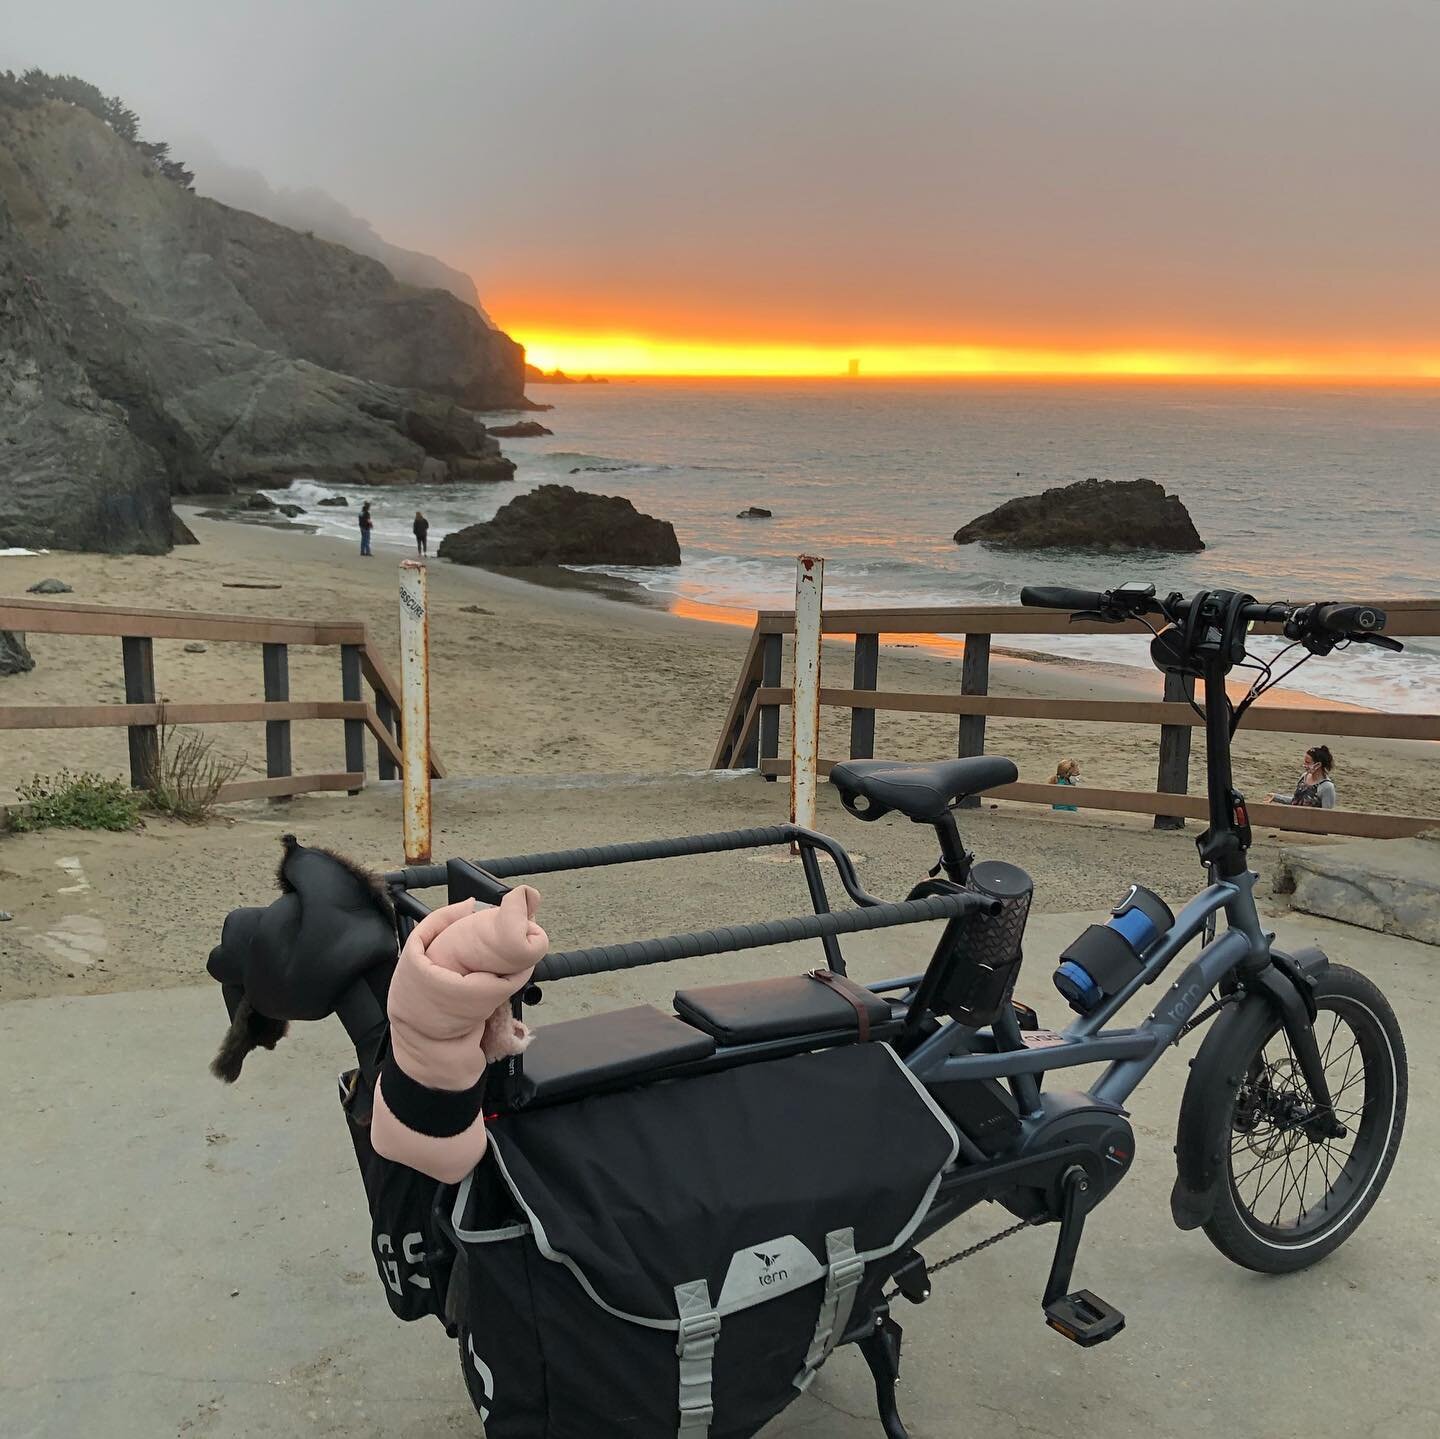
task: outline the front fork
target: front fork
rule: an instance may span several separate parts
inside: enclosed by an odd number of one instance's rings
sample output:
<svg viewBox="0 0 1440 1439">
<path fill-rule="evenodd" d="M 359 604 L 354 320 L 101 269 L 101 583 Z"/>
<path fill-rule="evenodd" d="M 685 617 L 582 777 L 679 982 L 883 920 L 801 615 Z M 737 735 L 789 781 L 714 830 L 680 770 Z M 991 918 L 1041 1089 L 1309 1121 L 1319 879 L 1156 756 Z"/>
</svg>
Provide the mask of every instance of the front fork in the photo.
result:
<svg viewBox="0 0 1440 1439">
<path fill-rule="evenodd" d="M 1265 995 L 1278 1015 L 1292 1052 L 1310 1092 L 1314 1108 L 1302 1126 L 1311 1138 L 1327 1139 L 1344 1137 L 1347 1131 L 1335 1116 L 1324 1065 L 1313 1027 L 1317 1012 L 1314 997 L 1315 980 L 1298 964 L 1283 954 L 1272 954 L 1271 965 L 1245 980 L 1249 992 Z"/>
</svg>

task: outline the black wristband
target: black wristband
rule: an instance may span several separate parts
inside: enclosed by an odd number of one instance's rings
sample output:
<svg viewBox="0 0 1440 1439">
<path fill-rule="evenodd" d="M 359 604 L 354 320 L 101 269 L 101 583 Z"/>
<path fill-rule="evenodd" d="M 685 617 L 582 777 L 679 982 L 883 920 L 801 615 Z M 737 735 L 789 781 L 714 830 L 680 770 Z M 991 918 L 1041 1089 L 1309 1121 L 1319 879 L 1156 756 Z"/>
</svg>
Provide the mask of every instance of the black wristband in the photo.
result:
<svg viewBox="0 0 1440 1439">
<path fill-rule="evenodd" d="M 461 1091 L 452 1091 L 425 1087 L 402 1071 L 391 1052 L 386 1058 L 380 1071 L 380 1081 L 386 1104 L 399 1122 L 415 1132 L 434 1138 L 448 1138 L 462 1133 L 469 1129 L 483 1109 L 484 1076 L 471 1088 Z"/>
</svg>

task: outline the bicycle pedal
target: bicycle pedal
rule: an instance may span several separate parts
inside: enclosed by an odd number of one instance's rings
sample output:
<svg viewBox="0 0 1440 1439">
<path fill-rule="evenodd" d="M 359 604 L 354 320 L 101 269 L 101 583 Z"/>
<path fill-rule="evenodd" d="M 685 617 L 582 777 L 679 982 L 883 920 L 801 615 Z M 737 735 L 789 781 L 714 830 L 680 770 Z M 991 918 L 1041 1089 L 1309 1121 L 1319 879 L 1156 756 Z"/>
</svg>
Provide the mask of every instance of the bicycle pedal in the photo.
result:
<svg viewBox="0 0 1440 1439">
<path fill-rule="evenodd" d="M 1044 1308 L 1046 1324 L 1068 1339 L 1084 1347 L 1090 1347 L 1112 1338 L 1125 1327 L 1125 1316 L 1087 1289 L 1060 1297 Z"/>
</svg>

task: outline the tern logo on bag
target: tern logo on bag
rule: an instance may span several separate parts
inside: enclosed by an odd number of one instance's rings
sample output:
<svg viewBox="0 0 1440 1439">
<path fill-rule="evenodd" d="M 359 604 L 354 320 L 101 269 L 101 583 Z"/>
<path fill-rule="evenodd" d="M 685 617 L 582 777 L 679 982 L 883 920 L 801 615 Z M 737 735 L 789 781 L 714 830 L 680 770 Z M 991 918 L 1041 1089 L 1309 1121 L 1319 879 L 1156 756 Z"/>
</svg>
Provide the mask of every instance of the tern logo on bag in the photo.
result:
<svg viewBox="0 0 1440 1439">
<path fill-rule="evenodd" d="M 789 1278 L 787 1269 L 775 1267 L 783 1251 L 778 1251 L 768 1254 L 757 1251 L 753 1251 L 764 1266 L 764 1270 L 757 1276 L 761 1285 L 765 1287 L 769 1287 L 782 1282 Z"/>
<path fill-rule="evenodd" d="M 717 1308 L 727 1311 L 782 1294 L 815 1280 L 823 1275 L 824 1267 L 805 1244 L 794 1236 L 780 1236 L 771 1240 L 736 1251 L 731 1261 Z"/>
</svg>

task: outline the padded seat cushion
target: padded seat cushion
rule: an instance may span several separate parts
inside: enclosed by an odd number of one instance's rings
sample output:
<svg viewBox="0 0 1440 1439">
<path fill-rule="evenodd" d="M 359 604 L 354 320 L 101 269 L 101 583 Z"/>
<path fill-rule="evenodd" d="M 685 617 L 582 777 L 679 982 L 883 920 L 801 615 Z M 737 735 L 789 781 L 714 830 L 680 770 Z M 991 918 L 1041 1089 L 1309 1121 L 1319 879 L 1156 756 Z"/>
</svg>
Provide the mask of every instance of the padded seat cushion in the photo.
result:
<svg viewBox="0 0 1440 1439">
<path fill-rule="evenodd" d="M 860 1023 L 856 1004 L 866 1011 L 872 1038 L 884 1038 L 892 1029 L 891 1004 L 862 986 L 839 975 L 828 975 L 826 982 L 804 975 L 684 990 L 674 996 L 675 1011 L 681 1018 L 726 1046 L 802 1037 L 813 1034 L 850 1031 L 858 1036 Z"/>
<path fill-rule="evenodd" d="M 919 822 L 934 822 L 962 799 L 1017 781 L 1019 771 L 1012 760 L 998 756 L 976 756 L 930 763 L 899 762 L 879 760 L 854 760 L 835 765 L 830 772 L 830 782 L 839 790 L 845 808 L 860 819 L 875 820 L 894 810 Z"/>
<path fill-rule="evenodd" d="M 713 1038 L 652 1006 L 644 1005 L 539 1027 L 521 1060 L 519 1081 L 511 1088 L 511 1102 L 514 1107 L 545 1103 L 602 1088 L 612 1088 L 628 1080 L 684 1062 L 706 1059 L 717 1049 Z"/>
</svg>

